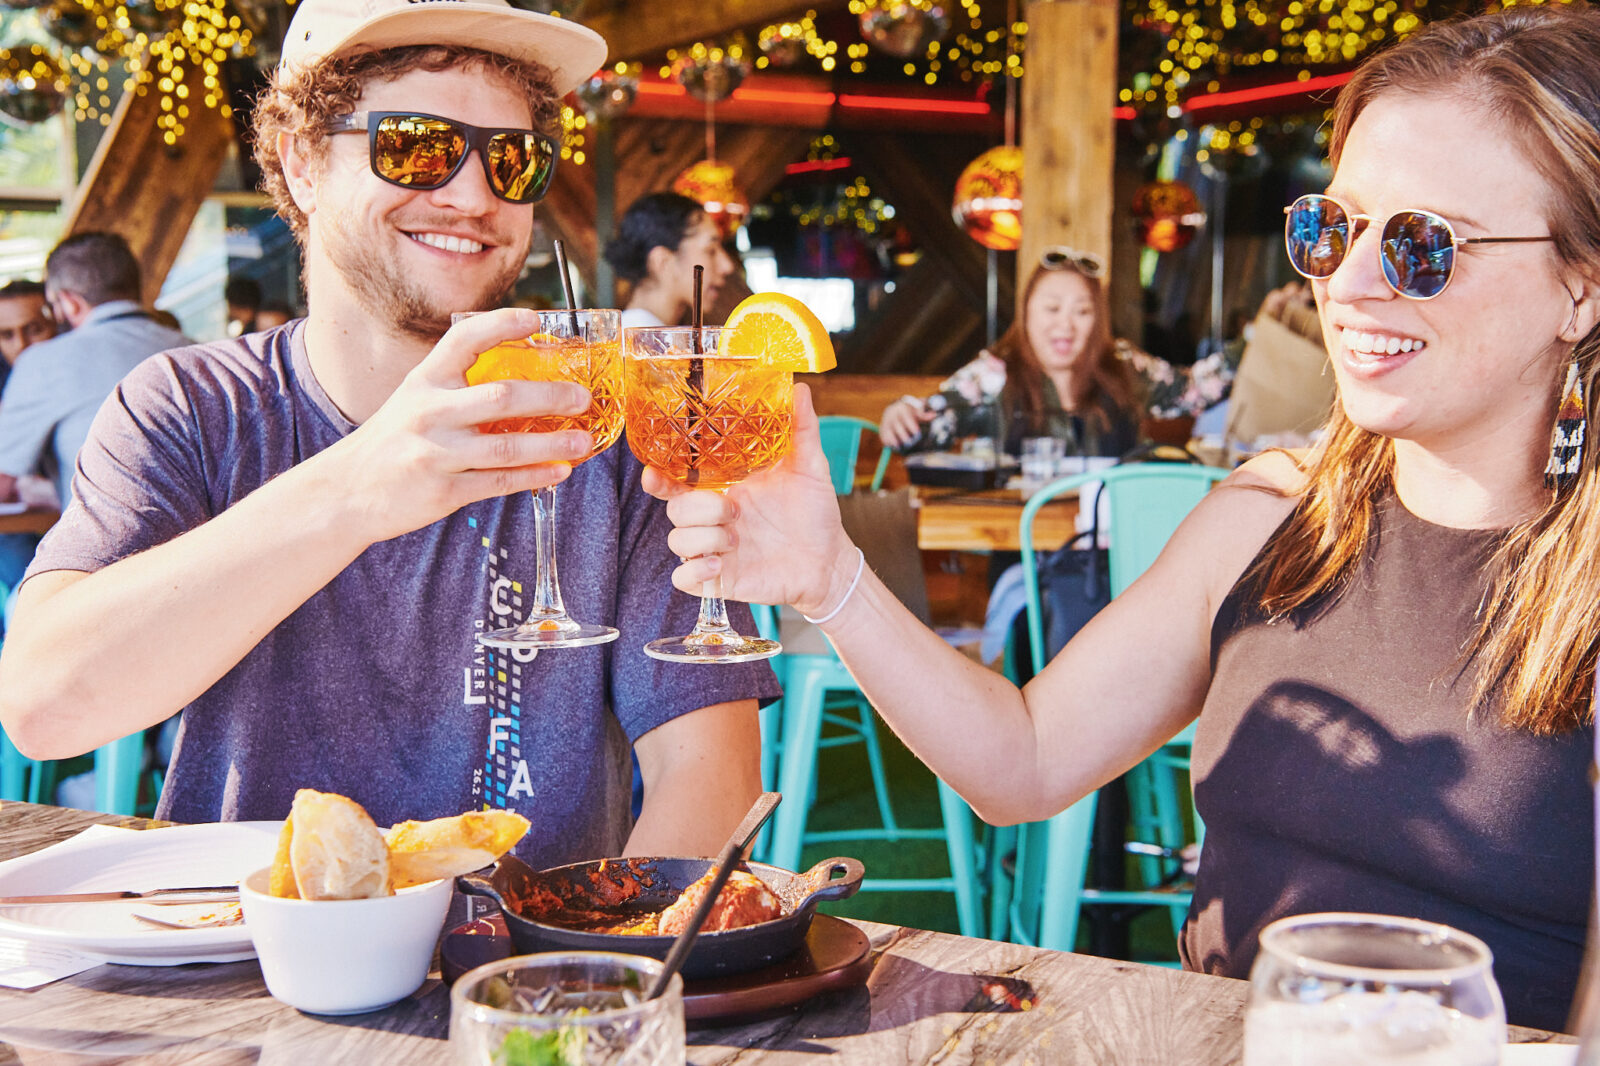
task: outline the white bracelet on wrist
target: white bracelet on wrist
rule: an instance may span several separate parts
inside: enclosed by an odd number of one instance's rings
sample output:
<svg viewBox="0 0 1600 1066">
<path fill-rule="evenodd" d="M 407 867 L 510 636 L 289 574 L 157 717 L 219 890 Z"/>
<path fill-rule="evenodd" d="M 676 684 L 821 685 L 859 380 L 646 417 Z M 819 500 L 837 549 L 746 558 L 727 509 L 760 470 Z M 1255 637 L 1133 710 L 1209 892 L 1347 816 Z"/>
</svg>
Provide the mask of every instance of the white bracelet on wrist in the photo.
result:
<svg viewBox="0 0 1600 1066">
<path fill-rule="evenodd" d="M 857 587 L 865 568 L 864 552 L 858 546 L 858 567 L 852 580 L 840 602 L 833 609 L 823 616 L 814 618 L 802 613 L 802 617 L 807 622 L 818 625 L 828 622 L 838 615 L 849 601 Z"/>
</svg>

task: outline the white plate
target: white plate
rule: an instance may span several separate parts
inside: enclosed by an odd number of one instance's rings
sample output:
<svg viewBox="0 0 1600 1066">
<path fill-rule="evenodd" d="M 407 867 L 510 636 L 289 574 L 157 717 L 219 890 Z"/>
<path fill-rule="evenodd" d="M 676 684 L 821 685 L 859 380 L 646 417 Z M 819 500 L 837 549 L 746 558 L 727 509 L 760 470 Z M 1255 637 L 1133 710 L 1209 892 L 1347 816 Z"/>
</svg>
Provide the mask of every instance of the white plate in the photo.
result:
<svg viewBox="0 0 1600 1066">
<path fill-rule="evenodd" d="M 8 862 L 0 868 L 0 896 L 43 894 L 230 884 L 271 863 L 282 822 L 234 822 L 117 832 L 71 842 Z M 216 910 L 217 904 L 158 906 L 140 902 L 46 904 L 0 907 L 0 933 L 63 946 L 107 961 L 137 965 L 175 965 L 184 963 L 236 961 L 255 957 L 249 930 L 243 924 L 219 928 L 164 930 L 137 921 L 132 914 L 142 912 L 162 917 L 189 916 Z"/>
</svg>

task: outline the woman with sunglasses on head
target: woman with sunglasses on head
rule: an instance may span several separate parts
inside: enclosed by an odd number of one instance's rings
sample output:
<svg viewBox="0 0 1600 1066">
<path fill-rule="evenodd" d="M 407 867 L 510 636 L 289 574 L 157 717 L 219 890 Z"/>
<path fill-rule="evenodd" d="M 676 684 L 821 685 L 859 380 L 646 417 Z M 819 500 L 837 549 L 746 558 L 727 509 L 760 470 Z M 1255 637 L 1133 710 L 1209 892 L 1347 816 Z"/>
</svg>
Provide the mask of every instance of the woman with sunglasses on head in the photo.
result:
<svg viewBox="0 0 1600 1066">
<path fill-rule="evenodd" d="M 603 251 L 618 278 L 631 286 L 622 318 L 624 328 L 688 324 L 694 297 L 694 266 L 703 266 L 702 305 L 713 307 L 720 291 L 737 269 L 735 264 L 722 245 L 720 231 L 701 204 L 675 192 L 648 194 L 635 201 L 621 217 L 616 235 Z"/>
<path fill-rule="evenodd" d="M 729 598 L 792 605 L 819 622 L 871 701 L 915 752 L 993 823 L 1048 818 L 1141 760 L 1198 716 L 1191 775 L 1206 838 L 1181 951 L 1188 967 L 1246 977 L 1262 926 L 1289 913 L 1355 911 L 1407 915 L 1457 926 L 1488 941 L 1512 1023 L 1562 1028 L 1579 968 L 1595 867 L 1589 789 L 1600 588 L 1600 465 L 1575 384 L 1593 396 L 1600 337 L 1600 11 L 1581 5 L 1519 8 L 1426 29 L 1368 60 L 1340 95 L 1330 144 L 1335 176 L 1327 193 L 1291 207 L 1285 232 L 1293 264 L 1311 278 L 1339 395 L 1324 437 L 1309 454 L 1267 453 L 1238 470 L 1190 513 L 1151 568 L 1096 616 L 1023 691 L 945 646 L 896 602 L 843 535 L 806 392 L 797 389 L 797 443 L 790 460 L 721 496 L 675 490 L 651 471 L 646 487 L 670 499 L 680 589 L 720 575 Z"/>
<path fill-rule="evenodd" d="M 958 435 L 997 436 L 1006 451 L 1016 454 L 1024 437 L 1055 436 L 1069 441 L 1069 449 L 1086 455 L 1121 456 L 1138 442 L 1139 410 L 1137 378 L 1126 360 L 1132 346 L 1111 337 L 1101 258 L 1064 247 L 1047 250 L 1025 284 L 1023 314 L 990 350 L 986 349 L 942 384 L 939 394 L 931 400 L 905 396 L 887 406 L 881 418 L 880 433 L 886 446 L 904 449 L 920 443 L 947 448 Z"/>
</svg>

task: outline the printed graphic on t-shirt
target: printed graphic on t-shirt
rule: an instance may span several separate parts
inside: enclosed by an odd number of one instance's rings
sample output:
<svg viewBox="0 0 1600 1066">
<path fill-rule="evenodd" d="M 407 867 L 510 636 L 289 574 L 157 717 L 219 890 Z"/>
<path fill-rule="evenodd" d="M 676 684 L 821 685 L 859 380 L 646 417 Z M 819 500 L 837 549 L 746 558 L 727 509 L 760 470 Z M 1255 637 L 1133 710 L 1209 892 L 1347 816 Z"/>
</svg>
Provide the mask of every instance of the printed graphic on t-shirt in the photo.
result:
<svg viewBox="0 0 1600 1066">
<path fill-rule="evenodd" d="M 531 776 L 522 752 L 522 692 L 524 667 L 538 654 L 535 649 L 513 650 L 487 648 L 473 640 L 471 664 L 466 668 L 465 704 L 482 708 L 481 750 L 484 754 L 483 766 L 474 774 L 473 793 L 475 806 L 482 808 L 518 809 L 519 802 L 532 798 Z M 505 574 L 509 553 L 504 547 L 496 548 L 487 536 L 479 535 L 485 558 L 487 599 L 481 616 L 474 621 L 475 634 L 516 624 L 525 612 L 523 583 Z M 477 532 L 477 519 L 469 519 L 468 526 Z"/>
</svg>

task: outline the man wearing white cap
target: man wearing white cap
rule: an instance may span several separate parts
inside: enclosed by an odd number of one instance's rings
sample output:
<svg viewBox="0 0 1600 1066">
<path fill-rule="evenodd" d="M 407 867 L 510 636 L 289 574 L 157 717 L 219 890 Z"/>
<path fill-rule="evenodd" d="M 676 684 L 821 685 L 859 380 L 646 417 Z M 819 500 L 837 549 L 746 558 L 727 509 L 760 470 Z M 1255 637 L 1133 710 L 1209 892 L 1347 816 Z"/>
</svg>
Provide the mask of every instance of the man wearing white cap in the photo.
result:
<svg viewBox="0 0 1600 1066">
<path fill-rule="evenodd" d="M 494 419 L 582 411 L 589 397 L 578 385 L 513 381 L 467 387 L 463 375 L 479 351 L 537 327 L 512 309 L 450 325 L 451 312 L 497 308 L 520 274 L 531 239 L 533 204 L 548 186 L 559 150 L 548 134 L 564 94 L 604 62 L 604 41 L 583 27 L 488 0 L 301 0 L 283 47 L 283 62 L 256 108 L 255 149 L 266 187 L 303 246 L 309 317 L 269 331 L 156 356 L 125 380 L 100 415 L 81 457 L 80 496 L 42 546 L 25 581 L 0 665 L 0 721 L 20 749 L 38 758 L 74 755 L 184 710 L 183 727 L 157 813 L 181 821 L 283 817 L 298 787 L 340 792 L 361 801 L 380 824 L 486 806 L 520 809 L 534 825 L 518 853 L 538 865 L 620 853 L 712 854 L 759 791 L 756 702 L 778 692 L 764 664 L 700 667 L 656 663 L 639 650 L 648 639 L 692 625 L 695 602 L 671 591 L 665 510 L 638 489 L 639 467 L 623 446 L 571 468 L 590 446 L 586 433 L 484 434 L 477 427 Z M 572 614 L 619 627 L 619 642 L 523 657 L 479 648 L 473 634 L 519 620 L 534 558 L 531 489 L 563 480 L 561 583 Z M 630 746 L 644 774 L 644 806 L 636 824 L 628 813 Z"/>
</svg>

